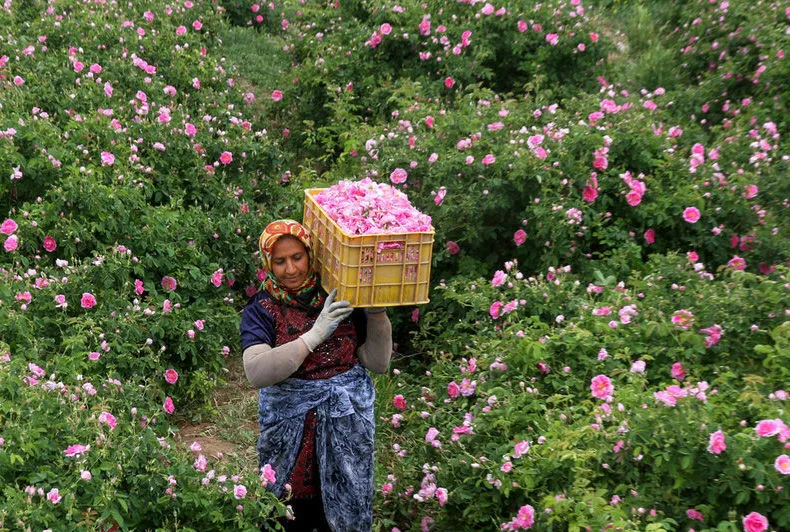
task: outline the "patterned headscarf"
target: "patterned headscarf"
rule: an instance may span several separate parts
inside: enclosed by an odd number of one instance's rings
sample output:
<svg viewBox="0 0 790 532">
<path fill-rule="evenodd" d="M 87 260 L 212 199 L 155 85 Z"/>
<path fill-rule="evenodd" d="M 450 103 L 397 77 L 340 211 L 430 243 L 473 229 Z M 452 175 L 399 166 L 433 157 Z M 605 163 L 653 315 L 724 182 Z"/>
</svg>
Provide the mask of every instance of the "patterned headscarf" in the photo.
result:
<svg viewBox="0 0 790 532">
<path fill-rule="evenodd" d="M 289 219 L 281 219 L 270 223 L 264 230 L 259 239 L 259 248 L 263 265 L 266 275 L 262 288 L 275 300 L 286 305 L 308 309 L 314 309 L 323 307 L 325 296 L 314 269 L 314 251 L 311 245 L 309 233 L 299 222 Z M 291 236 L 297 238 L 305 247 L 308 253 L 309 271 L 304 281 L 298 288 L 291 290 L 281 286 L 273 272 L 271 266 L 272 252 L 275 244 L 282 236 Z"/>
</svg>

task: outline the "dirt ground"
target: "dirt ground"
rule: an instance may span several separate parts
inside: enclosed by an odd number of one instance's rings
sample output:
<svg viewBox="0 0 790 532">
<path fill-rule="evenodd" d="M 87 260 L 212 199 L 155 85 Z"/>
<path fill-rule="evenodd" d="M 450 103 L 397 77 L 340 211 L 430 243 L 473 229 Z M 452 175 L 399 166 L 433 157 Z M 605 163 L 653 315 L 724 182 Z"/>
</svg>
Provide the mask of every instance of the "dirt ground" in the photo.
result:
<svg viewBox="0 0 790 532">
<path fill-rule="evenodd" d="M 213 402 L 219 413 L 216 420 L 194 424 L 187 421 L 178 424 L 179 431 L 174 438 L 188 447 L 196 440 L 200 445 L 202 455 L 216 457 L 218 452 L 223 455 L 244 454 L 251 452 L 250 437 L 257 434 L 259 429 L 256 416 L 252 415 L 238 420 L 238 405 L 249 401 L 257 395 L 257 391 L 251 388 L 244 375 L 241 357 L 228 357 L 227 362 L 228 372 L 226 376 L 227 383 L 214 391 Z"/>
</svg>

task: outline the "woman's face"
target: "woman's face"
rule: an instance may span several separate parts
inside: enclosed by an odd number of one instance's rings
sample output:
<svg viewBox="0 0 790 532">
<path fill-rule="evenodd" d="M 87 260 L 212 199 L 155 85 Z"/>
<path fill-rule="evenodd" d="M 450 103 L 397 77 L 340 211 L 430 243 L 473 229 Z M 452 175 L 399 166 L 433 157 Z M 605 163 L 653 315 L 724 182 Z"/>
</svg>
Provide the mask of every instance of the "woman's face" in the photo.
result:
<svg viewBox="0 0 790 532">
<path fill-rule="evenodd" d="M 299 287 L 303 283 L 307 276 L 310 268 L 308 254 L 304 245 L 298 239 L 291 236 L 283 236 L 277 240 L 272 249 L 271 262 L 272 272 L 280 284 L 287 289 L 293 290 Z"/>
</svg>

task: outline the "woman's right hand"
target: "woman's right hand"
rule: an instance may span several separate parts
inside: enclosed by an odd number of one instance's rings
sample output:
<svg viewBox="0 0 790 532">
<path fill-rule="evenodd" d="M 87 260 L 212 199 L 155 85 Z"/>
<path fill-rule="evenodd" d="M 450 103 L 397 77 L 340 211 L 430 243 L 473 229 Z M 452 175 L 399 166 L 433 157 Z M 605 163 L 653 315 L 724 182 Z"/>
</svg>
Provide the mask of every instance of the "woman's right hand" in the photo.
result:
<svg viewBox="0 0 790 532">
<path fill-rule="evenodd" d="M 349 301 L 344 300 L 338 301 L 334 301 L 337 289 L 333 289 L 327 297 L 322 310 L 313 326 L 308 332 L 304 333 L 301 337 L 311 352 L 319 345 L 323 342 L 328 339 L 342 321 L 348 317 L 353 311 Z"/>
</svg>

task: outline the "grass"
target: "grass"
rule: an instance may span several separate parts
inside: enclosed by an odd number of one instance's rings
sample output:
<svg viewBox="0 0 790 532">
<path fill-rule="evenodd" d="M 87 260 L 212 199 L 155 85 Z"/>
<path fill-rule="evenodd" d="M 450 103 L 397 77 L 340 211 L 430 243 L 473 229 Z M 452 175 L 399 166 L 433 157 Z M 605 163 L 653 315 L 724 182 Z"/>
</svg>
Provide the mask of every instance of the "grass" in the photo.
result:
<svg viewBox="0 0 790 532">
<path fill-rule="evenodd" d="M 220 35 L 220 40 L 232 72 L 239 88 L 254 93 L 260 97 L 252 104 L 252 112 L 259 118 L 266 117 L 266 110 L 259 90 L 272 89 L 288 65 L 287 57 L 282 51 L 284 43 L 280 38 L 258 32 L 255 28 L 228 26 Z"/>
<path fill-rule="evenodd" d="M 261 33 L 251 27 L 235 27 L 229 26 L 219 35 L 228 60 L 244 78 L 255 84 L 265 85 L 264 80 L 277 79 L 288 65 L 286 56 L 282 52 L 283 40 L 271 35 Z"/>
</svg>

